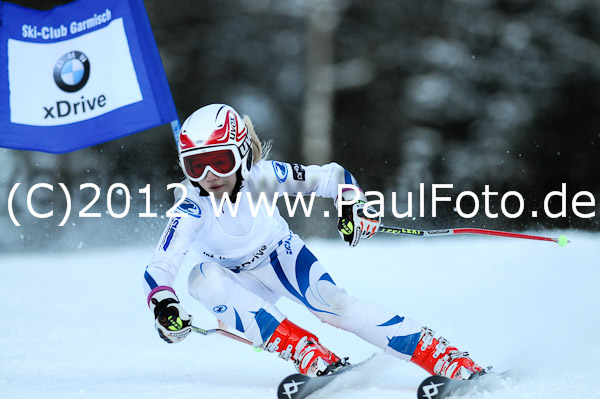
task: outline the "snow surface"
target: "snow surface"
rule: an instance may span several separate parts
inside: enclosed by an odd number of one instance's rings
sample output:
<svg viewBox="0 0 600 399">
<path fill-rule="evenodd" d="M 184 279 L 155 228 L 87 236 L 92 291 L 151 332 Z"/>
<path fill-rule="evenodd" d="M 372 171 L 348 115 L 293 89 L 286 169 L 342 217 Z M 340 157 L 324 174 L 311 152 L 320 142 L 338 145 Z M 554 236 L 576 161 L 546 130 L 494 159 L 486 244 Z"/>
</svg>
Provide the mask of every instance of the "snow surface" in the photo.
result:
<svg viewBox="0 0 600 399">
<path fill-rule="evenodd" d="M 309 247 L 321 260 L 336 282 L 354 296 L 382 305 L 428 325 L 463 350 L 467 350 L 480 365 L 493 365 L 496 371 L 512 370 L 512 379 L 498 382 L 493 390 L 469 394 L 470 398 L 503 399 L 528 398 L 600 398 L 600 345 L 598 339 L 600 323 L 600 256 L 599 234 L 567 233 L 572 242 L 565 249 L 551 243 L 501 238 L 459 237 L 418 238 L 408 237 L 378 237 L 350 250 L 343 242 L 325 240 L 309 241 Z M 143 248 L 51 254 L 0 255 L 0 321 L 0 398 L 178 398 L 275 398 L 278 382 L 294 370 L 291 363 L 220 336 L 195 335 L 176 345 L 168 345 L 158 338 L 142 292 L 142 274 L 154 246 Z M 321 323 L 302 307 L 282 298 L 278 305 L 291 319 L 316 333 L 327 347 L 355 362 L 379 354 L 359 372 L 349 372 L 326 390 L 316 394 L 311 398 L 413 398 L 418 385 L 427 374 L 416 366 L 382 354 L 380 350 L 350 334 Z M 186 310 L 194 315 L 194 325 L 206 328 L 216 327 L 216 320 L 188 295 L 185 284 L 192 261 L 188 260 L 183 268 L 175 286 Z M 535 233 L 558 236 L 558 231 Z"/>
</svg>

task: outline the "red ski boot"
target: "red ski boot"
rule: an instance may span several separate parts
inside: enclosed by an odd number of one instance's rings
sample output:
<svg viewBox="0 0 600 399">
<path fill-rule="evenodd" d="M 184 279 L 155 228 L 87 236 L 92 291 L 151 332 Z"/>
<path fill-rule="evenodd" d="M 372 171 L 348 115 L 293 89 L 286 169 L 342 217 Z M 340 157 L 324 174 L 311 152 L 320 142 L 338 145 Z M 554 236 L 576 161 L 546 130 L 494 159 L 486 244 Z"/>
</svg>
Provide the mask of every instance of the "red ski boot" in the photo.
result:
<svg viewBox="0 0 600 399">
<path fill-rule="evenodd" d="M 455 347 L 448 345 L 448 341 L 441 337 L 438 339 L 434 338 L 434 332 L 427 327 L 423 327 L 420 340 L 410 361 L 425 369 L 428 373 L 444 376 L 448 378 L 460 380 L 465 380 L 478 375 L 485 374 L 485 370 L 481 367 L 473 362 L 468 356 L 468 352 L 461 352 Z"/>
<path fill-rule="evenodd" d="M 328 374 L 345 365 L 346 361 L 339 358 L 332 352 L 320 344 L 316 336 L 285 319 L 281 322 L 272 335 L 263 345 L 263 349 L 272 352 L 277 352 L 285 360 L 292 359 L 299 373 L 313 377 Z"/>
</svg>

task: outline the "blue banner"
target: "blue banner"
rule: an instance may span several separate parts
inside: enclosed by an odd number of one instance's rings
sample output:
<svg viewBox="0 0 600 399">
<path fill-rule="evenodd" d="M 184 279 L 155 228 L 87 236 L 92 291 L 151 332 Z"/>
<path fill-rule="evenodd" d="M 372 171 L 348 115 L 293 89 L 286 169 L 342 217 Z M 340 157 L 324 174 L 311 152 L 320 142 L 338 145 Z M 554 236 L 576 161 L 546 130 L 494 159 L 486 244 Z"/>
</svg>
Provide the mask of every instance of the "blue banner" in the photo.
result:
<svg viewBox="0 0 600 399">
<path fill-rule="evenodd" d="M 33 10 L 5 2 L 0 2 L 0 147 L 58 153 L 73 151 L 111 140 L 167 123 L 178 133 L 178 117 L 142 0 L 77 0 L 49 11 Z"/>
</svg>

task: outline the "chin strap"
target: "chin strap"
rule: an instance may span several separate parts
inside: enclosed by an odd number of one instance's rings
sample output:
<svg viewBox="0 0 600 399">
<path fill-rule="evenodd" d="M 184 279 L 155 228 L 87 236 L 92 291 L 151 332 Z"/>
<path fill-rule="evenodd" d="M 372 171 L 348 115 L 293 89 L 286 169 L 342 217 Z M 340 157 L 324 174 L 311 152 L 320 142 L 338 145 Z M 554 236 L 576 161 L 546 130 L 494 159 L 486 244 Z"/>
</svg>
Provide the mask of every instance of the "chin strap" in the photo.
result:
<svg viewBox="0 0 600 399">
<path fill-rule="evenodd" d="M 236 171 L 236 175 L 237 179 L 236 178 L 236 183 L 232 192 L 231 198 L 235 198 L 236 202 L 237 201 L 237 197 L 241 188 L 243 184 L 243 180 L 241 174 L 241 168 Z"/>
<path fill-rule="evenodd" d="M 199 190 L 199 195 L 202 196 L 208 196 L 208 193 L 201 187 L 199 183 L 194 181 L 190 180 L 190 182 L 192 185 L 193 186 Z"/>
</svg>

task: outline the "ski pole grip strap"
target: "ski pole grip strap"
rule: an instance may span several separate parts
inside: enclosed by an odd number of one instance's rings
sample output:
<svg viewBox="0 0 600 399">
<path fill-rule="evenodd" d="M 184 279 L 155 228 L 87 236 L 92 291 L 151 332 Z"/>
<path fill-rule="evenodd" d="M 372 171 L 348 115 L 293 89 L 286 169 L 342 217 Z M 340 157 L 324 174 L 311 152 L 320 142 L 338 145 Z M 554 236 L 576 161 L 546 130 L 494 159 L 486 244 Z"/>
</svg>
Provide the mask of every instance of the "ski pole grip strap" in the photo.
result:
<svg viewBox="0 0 600 399">
<path fill-rule="evenodd" d="M 171 287 L 167 286 L 157 286 L 156 288 L 152 289 L 147 298 L 147 303 L 150 308 L 150 300 L 157 292 L 165 290 L 172 292 L 176 297 L 176 294 L 174 290 Z"/>
</svg>

